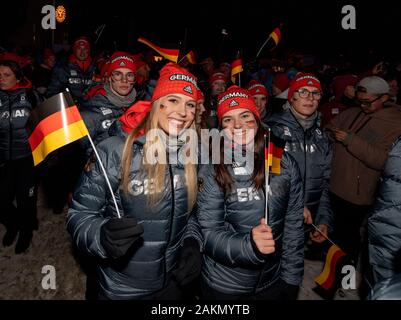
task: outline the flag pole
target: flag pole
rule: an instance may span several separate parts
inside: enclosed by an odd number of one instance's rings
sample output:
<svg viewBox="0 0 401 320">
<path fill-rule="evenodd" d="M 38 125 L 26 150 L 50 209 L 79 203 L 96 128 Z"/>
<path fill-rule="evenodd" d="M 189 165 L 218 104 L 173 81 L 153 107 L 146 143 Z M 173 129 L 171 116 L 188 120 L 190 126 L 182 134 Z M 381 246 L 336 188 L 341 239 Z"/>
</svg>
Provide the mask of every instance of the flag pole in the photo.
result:
<svg viewBox="0 0 401 320">
<path fill-rule="evenodd" d="M 101 168 L 103 174 L 105 178 L 106 182 L 111 194 L 116 210 L 119 219 L 120 217 L 121 219 L 121 215 L 115 198 L 114 193 L 109 180 L 105 169 L 103 165 L 99 155 L 91 137 L 89 133 L 88 132 L 87 136 L 89 140 Z M 68 88 L 65 88 L 69 95 L 70 94 Z"/>
<path fill-rule="evenodd" d="M 260 54 L 264 47 L 270 39 L 271 38 L 271 34 L 270 34 L 266 41 L 265 41 L 259 50 L 256 56 L 257 59 L 259 55 Z"/>
<path fill-rule="evenodd" d="M 327 240 L 333 245 L 337 245 L 329 238 L 327 238 L 329 237 L 325 235 L 321 230 L 317 228 L 317 226 L 312 223 L 311 224 L 316 230 L 317 231 Z"/>
<path fill-rule="evenodd" d="M 116 200 L 111 185 L 104 167 L 101 160 L 99 156 L 96 148 L 89 133 L 88 134 L 87 136 L 90 142 L 94 152 L 97 158 L 102 171 L 105 178 L 106 182 L 111 194 L 116 210 L 119 219 L 120 217 L 121 219 L 121 214 L 120 214 Z"/>
<path fill-rule="evenodd" d="M 269 160 L 270 154 L 269 156 L 270 136 L 270 128 L 267 129 L 268 133 L 264 135 L 265 148 L 265 152 L 267 149 L 267 159 L 266 156 L 266 151 L 265 154 L 265 218 L 266 224 L 268 224 L 269 214 L 269 209 L 268 204 L 269 200 L 270 184 L 269 180 L 270 170 Z"/>
</svg>

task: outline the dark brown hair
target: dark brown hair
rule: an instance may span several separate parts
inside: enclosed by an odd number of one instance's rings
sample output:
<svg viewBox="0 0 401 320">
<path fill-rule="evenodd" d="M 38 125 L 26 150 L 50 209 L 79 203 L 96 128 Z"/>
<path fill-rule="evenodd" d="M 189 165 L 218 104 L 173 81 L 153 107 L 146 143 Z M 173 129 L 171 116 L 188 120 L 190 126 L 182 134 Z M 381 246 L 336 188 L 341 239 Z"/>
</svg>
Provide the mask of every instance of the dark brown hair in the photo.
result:
<svg viewBox="0 0 401 320">
<path fill-rule="evenodd" d="M 254 140 L 254 168 L 251 180 L 252 180 L 252 184 L 256 189 L 260 189 L 263 186 L 265 177 L 264 176 L 264 135 L 265 131 L 259 119 L 256 117 L 256 121 L 258 128 Z M 226 196 L 232 192 L 233 179 L 228 169 L 226 164 L 224 164 L 224 146 L 221 140 L 220 149 L 220 163 L 215 165 L 215 179 L 219 186 Z"/>
<path fill-rule="evenodd" d="M 17 62 L 10 60 L 0 60 L 0 66 L 4 66 L 9 67 L 14 74 L 17 80 L 22 80 L 24 76 L 21 68 Z"/>
</svg>

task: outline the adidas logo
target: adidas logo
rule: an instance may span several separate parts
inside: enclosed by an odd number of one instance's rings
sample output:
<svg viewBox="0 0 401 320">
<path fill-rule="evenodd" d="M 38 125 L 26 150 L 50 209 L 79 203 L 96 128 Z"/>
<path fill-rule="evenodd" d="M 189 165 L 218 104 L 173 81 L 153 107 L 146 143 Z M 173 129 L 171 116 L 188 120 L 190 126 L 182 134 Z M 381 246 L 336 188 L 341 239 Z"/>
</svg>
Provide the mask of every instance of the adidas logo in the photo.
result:
<svg viewBox="0 0 401 320">
<path fill-rule="evenodd" d="M 118 65 L 121 67 L 125 67 L 125 63 L 123 61 Z"/>
<path fill-rule="evenodd" d="M 310 87 L 311 85 L 312 87 L 313 83 L 312 81 L 308 81 L 307 83 Z"/>
<path fill-rule="evenodd" d="M 191 94 L 193 94 L 193 91 L 190 85 L 189 85 L 185 87 L 184 86 L 183 91 L 187 92 Z"/>
<path fill-rule="evenodd" d="M 232 100 L 229 105 L 230 107 L 234 107 L 239 105 L 239 103 L 234 100 Z"/>
</svg>

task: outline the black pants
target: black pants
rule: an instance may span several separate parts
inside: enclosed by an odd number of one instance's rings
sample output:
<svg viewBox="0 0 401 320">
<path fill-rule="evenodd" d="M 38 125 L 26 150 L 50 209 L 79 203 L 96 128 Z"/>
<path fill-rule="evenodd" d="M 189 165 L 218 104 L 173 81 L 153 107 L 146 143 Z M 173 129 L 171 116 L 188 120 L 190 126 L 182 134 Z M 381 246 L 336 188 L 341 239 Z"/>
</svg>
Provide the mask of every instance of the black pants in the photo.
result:
<svg viewBox="0 0 401 320">
<path fill-rule="evenodd" d="M 0 166 L 0 212 L 4 225 L 8 228 L 13 228 L 21 230 L 30 231 L 38 228 L 37 213 L 37 188 L 35 182 L 35 173 L 32 156 L 24 158 L 10 161 Z M 16 208 L 14 205 L 14 199 L 16 202 Z"/>
<path fill-rule="evenodd" d="M 362 247 L 361 228 L 364 220 L 367 216 L 371 209 L 371 205 L 356 205 L 345 200 L 330 192 L 330 195 L 334 218 L 333 237 L 334 242 L 347 254 L 354 263 L 355 267 L 357 265 L 358 257 Z"/>
</svg>

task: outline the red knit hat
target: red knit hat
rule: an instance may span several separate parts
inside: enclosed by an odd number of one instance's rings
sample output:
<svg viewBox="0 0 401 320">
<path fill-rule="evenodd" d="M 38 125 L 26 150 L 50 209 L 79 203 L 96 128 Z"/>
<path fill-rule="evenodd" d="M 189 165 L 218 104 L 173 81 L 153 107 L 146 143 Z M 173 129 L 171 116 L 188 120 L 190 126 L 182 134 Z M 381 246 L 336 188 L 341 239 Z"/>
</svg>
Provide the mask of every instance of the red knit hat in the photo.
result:
<svg viewBox="0 0 401 320">
<path fill-rule="evenodd" d="M 321 85 L 319 79 L 314 75 L 310 73 L 298 73 L 295 77 L 291 82 L 288 93 L 288 100 L 290 100 L 293 96 L 295 91 L 302 87 L 309 86 L 314 87 L 320 90 L 321 90 Z"/>
<path fill-rule="evenodd" d="M 221 80 L 225 82 L 227 81 L 226 78 L 226 76 L 220 71 L 214 71 L 210 77 L 209 78 L 209 83 L 211 86 L 213 82 L 219 80 Z"/>
<path fill-rule="evenodd" d="M 202 90 L 198 89 L 197 100 L 197 101 L 202 100 L 206 99 L 205 98 L 204 94 L 203 94 Z"/>
<path fill-rule="evenodd" d="M 90 43 L 87 37 L 82 36 L 84 37 L 80 37 L 74 41 L 73 46 L 73 51 L 74 51 L 79 47 L 84 47 L 90 50 Z"/>
<path fill-rule="evenodd" d="M 289 88 L 290 84 L 291 81 L 286 73 L 279 73 L 275 74 L 272 82 L 274 86 L 281 90 L 282 91 L 287 90 L 285 89 Z"/>
<path fill-rule="evenodd" d="M 115 52 L 114 52 L 110 58 L 110 63 L 108 66 L 108 73 L 110 74 L 115 70 L 119 68 L 127 68 L 131 70 L 132 72 L 136 72 L 137 68 L 137 66 L 134 60 L 134 58 L 130 53 L 119 51 Z"/>
<path fill-rule="evenodd" d="M 256 80 L 251 80 L 248 85 L 247 91 L 248 90 L 251 94 L 252 96 L 257 95 L 263 95 L 268 96 L 268 92 L 265 86 L 261 83 Z"/>
<path fill-rule="evenodd" d="M 186 70 L 175 63 L 169 62 L 162 68 L 160 72 L 160 76 L 158 80 L 151 99 L 152 102 L 160 98 L 169 94 L 183 94 L 188 96 L 192 98 L 196 101 L 198 98 L 198 88 L 197 81 L 196 77 Z"/>
<path fill-rule="evenodd" d="M 247 109 L 253 113 L 257 118 L 260 118 L 260 114 L 258 109 L 252 96 L 248 90 L 239 87 L 234 85 L 229 88 L 223 93 L 218 96 L 218 102 L 217 115 L 220 123 L 221 122 L 223 115 L 229 111 L 242 108 Z"/>
<path fill-rule="evenodd" d="M 140 53 L 138 54 L 133 55 L 134 60 L 137 66 L 137 70 L 138 69 L 147 63 L 144 60 L 144 58 L 142 54 Z"/>
<path fill-rule="evenodd" d="M 53 50 L 49 48 L 45 48 L 43 51 L 43 59 L 45 60 L 51 57 L 55 57 L 55 54 Z"/>
</svg>

